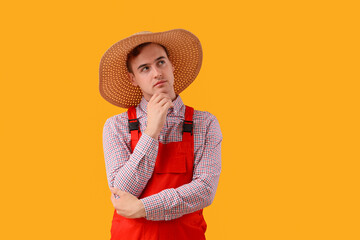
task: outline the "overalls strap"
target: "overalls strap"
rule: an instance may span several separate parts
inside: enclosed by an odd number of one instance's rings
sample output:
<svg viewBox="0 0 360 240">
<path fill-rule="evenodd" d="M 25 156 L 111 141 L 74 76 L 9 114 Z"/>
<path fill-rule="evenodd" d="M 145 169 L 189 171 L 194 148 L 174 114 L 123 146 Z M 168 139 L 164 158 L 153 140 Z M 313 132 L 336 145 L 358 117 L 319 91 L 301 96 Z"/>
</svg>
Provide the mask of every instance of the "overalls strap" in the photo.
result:
<svg viewBox="0 0 360 240">
<path fill-rule="evenodd" d="M 192 107 L 186 106 L 185 115 L 185 119 L 183 125 L 183 141 L 192 141 L 193 139 L 193 116 L 194 110 Z"/>
<path fill-rule="evenodd" d="M 194 151 L 193 118 L 194 109 L 190 107 L 186 106 L 185 115 L 182 132 L 182 141 L 176 142 L 169 142 L 165 144 L 159 142 L 157 155 L 152 175 L 148 181 L 139 198 L 140 199 L 155 195 L 166 189 L 176 189 L 191 182 L 193 178 L 194 168 Z M 147 220 L 146 218 L 129 219 L 121 216 L 114 210 L 111 232 L 111 240 L 121 240 L 119 239 L 133 240 L 205 240 L 205 233 L 207 226 L 202 213 L 202 209 L 200 210 L 186 214 L 181 217 L 167 221 L 167 215 L 164 220 L 156 221 Z M 131 133 L 131 142 L 133 150 L 141 135 L 135 107 L 131 107 L 128 111 L 129 121 L 129 130 Z"/>
<path fill-rule="evenodd" d="M 136 110 L 135 106 L 133 106 L 129 108 L 127 112 L 128 112 L 128 119 L 129 131 L 131 134 L 131 151 L 132 153 L 134 149 L 141 136 L 140 125 L 138 119 L 137 120 Z"/>
<path fill-rule="evenodd" d="M 131 150 L 133 151 L 135 147 L 141 136 L 140 125 L 138 119 L 137 120 L 136 110 L 135 106 L 133 106 L 128 109 L 128 117 L 129 131 L 131 134 Z M 185 119 L 183 125 L 183 141 L 192 141 L 193 139 L 193 116 L 194 110 L 192 107 L 186 106 L 185 115 Z"/>
</svg>

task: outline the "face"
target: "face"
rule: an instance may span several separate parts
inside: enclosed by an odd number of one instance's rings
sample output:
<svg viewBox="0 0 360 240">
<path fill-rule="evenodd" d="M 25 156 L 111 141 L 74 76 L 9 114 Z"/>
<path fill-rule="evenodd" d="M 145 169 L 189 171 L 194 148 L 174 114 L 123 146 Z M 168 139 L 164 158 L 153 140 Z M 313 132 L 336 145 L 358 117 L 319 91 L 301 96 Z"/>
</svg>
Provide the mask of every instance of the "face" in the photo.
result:
<svg viewBox="0 0 360 240">
<path fill-rule="evenodd" d="M 130 62 L 131 70 L 132 68 L 133 73 L 129 73 L 130 80 L 134 86 L 139 86 L 146 100 L 149 101 L 153 94 L 158 93 L 163 93 L 168 94 L 171 99 L 174 100 L 176 96 L 173 86 L 174 82 L 174 77 L 173 73 L 174 69 L 163 48 L 157 44 L 151 43 L 143 48 L 138 56 L 134 57 Z"/>
</svg>

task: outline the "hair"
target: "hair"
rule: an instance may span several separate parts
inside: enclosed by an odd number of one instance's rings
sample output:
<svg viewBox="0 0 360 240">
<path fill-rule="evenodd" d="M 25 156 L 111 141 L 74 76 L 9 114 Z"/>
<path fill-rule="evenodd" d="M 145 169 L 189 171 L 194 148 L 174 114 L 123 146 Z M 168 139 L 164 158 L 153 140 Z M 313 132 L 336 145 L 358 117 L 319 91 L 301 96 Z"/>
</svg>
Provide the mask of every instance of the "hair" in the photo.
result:
<svg viewBox="0 0 360 240">
<path fill-rule="evenodd" d="M 131 60 L 139 55 L 144 47 L 148 45 L 153 43 L 154 42 L 146 42 L 137 46 L 130 51 L 127 55 L 127 59 L 126 63 L 128 72 L 133 73 L 130 62 L 131 62 Z M 154 43 L 162 47 L 164 50 L 167 56 L 168 58 L 169 56 L 168 50 L 162 45 L 157 43 Z"/>
</svg>

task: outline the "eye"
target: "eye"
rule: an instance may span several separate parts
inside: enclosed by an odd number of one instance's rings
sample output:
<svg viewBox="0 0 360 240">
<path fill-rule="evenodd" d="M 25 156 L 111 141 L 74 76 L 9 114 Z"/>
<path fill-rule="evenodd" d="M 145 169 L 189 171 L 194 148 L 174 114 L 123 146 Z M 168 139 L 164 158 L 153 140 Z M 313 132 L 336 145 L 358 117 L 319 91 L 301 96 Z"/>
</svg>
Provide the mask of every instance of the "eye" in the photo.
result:
<svg viewBox="0 0 360 240">
<path fill-rule="evenodd" d="M 166 63 L 165 62 L 164 60 L 160 60 L 158 63 L 158 65 L 162 65 Z"/>
<path fill-rule="evenodd" d="M 141 72 L 144 72 L 148 70 L 150 68 L 146 66 L 142 68 L 141 67 Z"/>
</svg>

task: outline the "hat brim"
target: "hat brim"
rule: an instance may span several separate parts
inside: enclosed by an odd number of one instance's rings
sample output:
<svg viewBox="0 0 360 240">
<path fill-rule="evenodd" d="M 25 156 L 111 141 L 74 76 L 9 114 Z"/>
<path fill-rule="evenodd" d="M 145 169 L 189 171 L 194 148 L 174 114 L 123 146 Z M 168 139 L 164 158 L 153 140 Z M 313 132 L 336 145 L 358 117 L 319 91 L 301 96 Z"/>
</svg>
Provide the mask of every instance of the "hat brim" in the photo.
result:
<svg viewBox="0 0 360 240">
<path fill-rule="evenodd" d="M 175 29 L 169 31 L 154 33 L 140 33 L 121 40 L 114 44 L 105 52 L 100 61 L 99 76 L 100 83 L 99 84 L 100 94 L 109 102 L 115 105 L 123 108 L 127 108 L 138 105 L 140 103 L 142 95 L 140 88 L 132 85 L 129 79 L 126 63 L 128 53 L 137 46 L 146 42 L 151 42 L 163 45 L 167 50 L 169 54 L 169 58 L 174 68 L 174 90 L 176 94 L 180 93 L 190 85 L 196 78 L 201 68 L 202 62 L 202 49 L 200 41 L 195 35 L 188 31 L 183 29 Z"/>
</svg>

